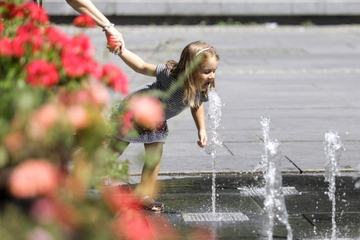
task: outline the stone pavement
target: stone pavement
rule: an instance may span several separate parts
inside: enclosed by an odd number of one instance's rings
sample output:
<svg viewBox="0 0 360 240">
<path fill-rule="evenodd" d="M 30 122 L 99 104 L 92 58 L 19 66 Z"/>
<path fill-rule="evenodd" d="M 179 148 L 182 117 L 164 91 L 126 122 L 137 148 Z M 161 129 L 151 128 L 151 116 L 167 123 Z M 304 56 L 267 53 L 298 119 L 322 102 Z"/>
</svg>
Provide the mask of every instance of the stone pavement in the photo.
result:
<svg viewBox="0 0 360 240">
<path fill-rule="evenodd" d="M 260 117 L 266 114 L 271 117 L 270 136 L 281 141 L 283 182 L 284 186 L 293 186 L 304 195 L 286 196 L 287 209 L 290 215 L 289 220 L 297 236 L 302 239 L 311 238 L 323 238 L 329 235 L 331 212 L 330 202 L 325 194 L 326 188 L 322 174 L 326 161 L 323 144 L 325 132 L 332 129 L 337 130 L 346 149 L 342 154 L 340 164 L 344 177 L 338 180 L 338 196 L 337 219 L 342 216 L 339 226 L 343 234 L 341 238 L 356 239 L 359 235 L 359 190 L 354 188 L 353 176 L 358 174 L 354 172 L 358 168 L 360 152 L 360 130 L 359 126 L 360 108 L 359 80 L 360 74 L 360 28 L 356 25 L 329 26 L 323 27 L 278 26 L 273 24 L 224 27 L 216 26 L 168 26 L 118 26 L 126 41 L 127 47 L 150 63 L 162 63 L 170 59 L 178 60 L 180 53 L 184 46 L 193 41 L 204 40 L 215 47 L 221 58 L 217 72 L 216 84 L 218 93 L 224 103 L 222 121 L 223 128 L 220 132 L 224 139 L 224 146 L 217 149 L 216 170 L 219 175 L 226 173 L 224 180 L 219 176 L 217 183 L 219 194 L 219 211 L 241 211 L 248 215 L 250 222 L 241 224 L 223 223 L 214 223 L 218 236 L 228 239 L 261 239 L 265 236 L 260 228 L 267 219 L 261 216 L 263 206 L 261 197 L 241 197 L 238 187 L 257 185 L 250 171 L 261 161 L 262 141 Z M 212 159 L 197 147 L 197 132 L 189 110 L 169 121 L 170 135 L 164 149 L 160 181 L 163 186 L 158 198 L 168 206 L 166 216 L 175 224 L 181 225 L 185 229 L 192 225 L 185 224 L 181 217 L 182 212 L 207 212 L 210 205 L 209 199 L 211 189 L 208 177 L 198 177 L 212 171 Z M 96 56 L 103 62 L 112 62 L 121 66 L 131 79 L 131 89 L 153 80 L 133 72 L 119 58 L 108 53 L 105 47 L 106 42 L 102 32 L 98 29 L 91 29 L 84 32 L 90 36 L 96 48 Z M 136 184 L 142 165 L 143 145 L 131 144 L 120 159 L 131 159 L 132 182 Z M 275 235 L 284 239 L 284 229 L 276 226 Z M 65 26 L 61 27 L 66 31 L 75 35 L 80 30 Z M 114 102 L 118 101 L 124 96 L 114 95 Z"/>
<path fill-rule="evenodd" d="M 252 170 L 261 159 L 262 139 L 260 117 L 266 114 L 271 118 L 270 137 L 276 138 L 282 143 L 281 147 L 283 156 L 282 170 L 298 173 L 310 172 L 323 170 L 326 162 L 323 146 L 325 132 L 332 129 L 337 130 L 347 151 L 342 153 L 340 165 L 342 170 L 351 171 L 358 168 L 360 153 L 360 130 L 359 126 L 360 110 L 360 66 L 360 28 L 356 25 L 351 26 L 303 27 L 280 27 L 269 25 L 260 25 L 251 27 L 187 26 L 158 27 L 154 26 L 117 27 L 123 34 L 126 41 L 126 46 L 147 61 L 153 63 L 162 63 L 170 59 L 177 60 L 184 46 L 195 40 L 204 40 L 216 48 L 221 58 L 217 72 L 216 81 L 218 94 L 224 102 L 221 133 L 224 139 L 224 147 L 218 149 L 216 170 L 221 171 L 242 172 Z M 189 110 L 169 121 L 170 133 L 168 140 L 164 147 L 164 153 L 161 173 L 183 173 L 212 170 L 211 158 L 200 151 L 197 145 L 197 132 Z M 96 48 L 96 55 L 101 61 L 117 63 L 127 73 L 131 81 L 131 89 L 146 83 L 154 79 L 135 73 L 116 56 L 110 55 L 105 47 L 105 38 L 99 29 L 90 29 L 85 33 L 90 35 Z M 141 163 L 136 161 L 143 151 L 142 145 L 131 144 L 124 156 L 134 161 L 131 169 L 133 173 L 140 172 Z M 74 34 L 80 31 L 70 27 L 62 26 L 67 31 Z M 122 96 L 115 96 L 114 101 L 121 100 Z"/>
</svg>

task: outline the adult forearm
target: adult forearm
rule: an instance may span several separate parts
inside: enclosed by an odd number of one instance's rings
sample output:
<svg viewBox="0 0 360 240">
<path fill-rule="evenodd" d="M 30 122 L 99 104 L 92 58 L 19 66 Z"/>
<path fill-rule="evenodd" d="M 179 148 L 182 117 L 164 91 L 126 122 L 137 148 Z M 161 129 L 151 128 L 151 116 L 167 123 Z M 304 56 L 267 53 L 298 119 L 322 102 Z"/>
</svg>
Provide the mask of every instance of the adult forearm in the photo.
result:
<svg viewBox="0 0 360 240">
<path fill-rule="evenodd" d="M 96 7 L 90 0 L 66 0 L 67 3 L 75 10 L 80 13 L 85 13 L 89 15 L 97 24 L 99 26 L 103 28 L 106 26 L 109 26 L 110 22 L 109 21 Z"/>
</svg>

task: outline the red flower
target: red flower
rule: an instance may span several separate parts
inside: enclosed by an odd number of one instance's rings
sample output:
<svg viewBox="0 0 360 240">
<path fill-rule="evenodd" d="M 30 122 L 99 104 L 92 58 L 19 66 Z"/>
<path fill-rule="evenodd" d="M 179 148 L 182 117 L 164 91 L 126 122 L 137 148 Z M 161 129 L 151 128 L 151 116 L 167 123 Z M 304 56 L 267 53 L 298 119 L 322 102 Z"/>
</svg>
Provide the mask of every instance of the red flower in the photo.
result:
<svg viewBox="0 0 360 240">
<path fill-rule="evenodd" d="M 91 28 L 96 26 L 96 24 L 95 22 L 89 15 L 85 14 L 81 14 L 81 15 L 75 18 L 73 22 L 73 23 L 76 27 L 85 28 Z"/>
<path fill-rule="evenodd" d="M 162 104 L 157 98 L 143 95 L 139 96 L 136 96 L 132 97 L 129 104 L 130 110 L 133 114 L 134 118 L 134 121 L 140 125 L 145 127 L 148 128 L 153 129 L 157 128 L 159 124 L 161 124 L 164 120 L 164 112 Z"/>
<path fill-rule="evenodd" d="M 85 58 L 92 58 L 94 52 L 94 48 L 89 37 L 83 35 L 79 35 L 79 36 L 72 38 L 70 42 L 65 46 L 64 50 L 65 54 L 76 55 L 81 56 Z"/>
<path fill-rule="evenodd" d="M 5 28 L 4 24 L 0 22 L 0 36 Z M 2 19 L 2 17 L 0 14 L 0 19 Z"/>
<path fill-rule="evenodd" d="M 2 56 L 11 57 L 12 55 L 11 39 L 7 37 L 3 38 L 1 38 L 0 41 L 0 56 Z"/>
<path fill-rule="evenodd" d="M 66 73 L 69 77 L 81 77 L 86 75 L 87 73 L 86 59 L 83 58 L 76 55 L 71 55 L 67 54 L 69 55 L 63 55 L 62 58 L 62 63 Z"/>
<path fill-rule="evenodd" d="M 132 128 L 133 130 L 133 116 L 132 112 L 128 111 L 122 116 L 119 116 L 118 119 L 121 124 L 121 128 L 119 134 L 122 135 L 127 135 Z"/>
<path fill-rule="evenodd" d="M 19 39 L 19 43 L 22 44 L 29 44 L 31 47 L 32 54 L 33 53 L 40 50 L 44 43 L 43 35 L 44 33 L 43 29 L 38 27 L 32 22 L 29 23 L 24 25 L 19 26 L 17 30 L 17 38 Z"/>
<path fill-rule="evenodd" d="M 85 36 L 80 35 L 80 36 L 74 38 L 66 44 L 64 45 L 63 52 L 61 57 L 64 68 L 67 75 L 71 77 L 82 77 L 89 74 L 97 75 L 98 70 L 98 66 L 96 62 L 92 58 L 94 49 L 89 38 Z"/>
<path fill-rule="evenodd" d="M 53 64 L 43 60 L 39 59 L 38 59 L 29 63 L 26 67 L 26 71 L 27 75 L 26 80 L 30 85 L 36 86 L 40 85 L 48 87 L 50 87 L 58 83 L 60 80 L 57 67 Z"/>
<path fill-rule="evenodd" d="M 16 57 L 20 58 L 20 57 L 24 56 L 25 52 L 25 48 L 24 48 L 22 39 L 18 36 L 14 38 L 11 45 L 12 53 L 13 56 Z"/>
<path fill-rule="evenodd" d="M 45 33 L 47 37 L 47 38 L 53 47 L 55 47 L 61 49 L 71 41 L 71 37 L 64 33 L 60 30 L 58 28 L 51 26 L 49 26 L 45 28 Z"/>
<path fill-rule="evenodd" d="M 125 239 L 132 240 L 130 239 L 146 240 L 155 239 L 148 221 L 143 213 L 137 210 L 127 210 L 119 215 L 115 220 L 112 227 L 115 236 L 121 239 Z"/>
<path fill-rule="evenodd" d="M 6 3 L 4 4 L 7 9 L 6 15 L 5 16 L 10 19 L 19 18 L 23 18 L 25 15 L 24 9 L 22 8 L 21 8 L 13 3 Z"/>
<path fill-rule="evenodd" d="M 48 196 L 53 194 L 57 190 L 58 184 L 58 174 L 57 170 L 51 163 L 44 159 L 30 159 L 23 162 L 18 166 L 14 169 L 10 176 L 9 181 L 9 187 L 11 192 L 15 197 L 24 198 L 29 198 L 42 195 Z"/>
<path fill-rule="evenodd" d="M 124 190 L 118 187 L 110 187 L 105 189 L 104 188 L 103 194 L 102 196 L 105 201 L 113 212 L 116 213 L 120 211 L 122 212 L 130 210 L 134 210 L 139 208 L 140 204 L 139 200 L 127 190 Z"/>
<path fill-rule="evenodd" d="M 49 21 L 49 17 L 42 7 L 37 4 L 33 2 L 25 2 L 19 7 L 24 10 L 22 11 L 24 12 L 26 17 L 29 17 L 31 21 L 41 23 L 45 23 Z"/>
<path fill-rule="evenodd" d="M 107 84 L 107 86 L 113 87 L 115 90 L 123 93 L 126 94 L 128 93 L 128 83 L 129 81 L 127 77 L 123 71 L 115 65 L 110 63 L 105 65 L 104 65 L 102 69 L 102 75 L 101 79 Z"/>
</svg>

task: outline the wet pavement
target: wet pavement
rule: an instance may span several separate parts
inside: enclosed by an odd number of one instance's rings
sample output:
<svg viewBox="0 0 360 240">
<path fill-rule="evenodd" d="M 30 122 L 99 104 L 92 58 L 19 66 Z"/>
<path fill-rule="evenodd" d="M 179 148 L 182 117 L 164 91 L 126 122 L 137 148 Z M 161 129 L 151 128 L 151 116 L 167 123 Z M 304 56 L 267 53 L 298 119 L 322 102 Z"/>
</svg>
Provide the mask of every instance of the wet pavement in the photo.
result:
<svg viewBox="0 0 360 240">
<path fill-rule="evenodd" d="M 217 174 L 216 179 L 216 213 L 243 213 L 249 220 L 237 221 L 206 221 L 202 219 L 190 221 L 185 221 L 184 214 L 195 213 L 212 213 L 211 184 L 212 176 L 207 174 L 196 177 L 175 177 L 160 181 L 161 190 L 158 200 L 166 204 L 164 215 L 179 229 L 184 233 L 191 231 L 196 225 L 211 229 L 219 239 L 267 239 L 266 233 L 268 221 L 268 217 L 264 210 L 264 197 L 260 194 L 264 186 L 262 175 L 256 174 Z M 330 239 L 332 226 L 332 206 L 327 194 L 328 188 L 328 183 L 324 181 L 324 175 L 295 175 L 283 175 L 283 189 L 292 189 L 285 196 L 285 202 L 289 216 L 289 221 L 295 239 Z M 336 178 L 336 212 L 335 216 L 337 227 L 337 239 L 360 239 L 360 227 L 359 223 L 360 207 L 359 201 L 360 189 L 355 188 L 356 179 L 352 176 L 348 175 Z M 284 225 L 280 221 L 275 221 L 274 234 L 274 239 L 286 239 L 287 231 Z M 243 189 L 253 189 L 250 194 Z"/>
</svg>

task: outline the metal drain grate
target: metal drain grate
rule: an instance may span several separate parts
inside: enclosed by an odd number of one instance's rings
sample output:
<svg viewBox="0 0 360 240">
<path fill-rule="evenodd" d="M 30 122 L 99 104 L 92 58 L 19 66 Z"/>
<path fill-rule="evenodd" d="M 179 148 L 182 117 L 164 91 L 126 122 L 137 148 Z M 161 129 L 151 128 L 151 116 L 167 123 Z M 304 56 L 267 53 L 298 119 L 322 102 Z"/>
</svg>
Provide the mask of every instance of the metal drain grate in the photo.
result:
<svg viewBox="0 0 360 240">
<path fill-rule="evenodd" d="M 266 194 L 266 189 L 264 188 L 238 188 L 240 191 L 240 195 L 243 196 L 265 196 Z M 299 191 L 294 187 L 283 187 L 283 195 L 300 195 Z"/>
<path fill-rule="evenodd" d="M 244 214 L 240 212 L 236 213 L 183 213 L 182 215 L 185 222 L 202 222 L 204 221 L 209 222 L 226 221 L 230 222 L 237 221 L 249 221 L 248 217 Z"/>
</svg>

